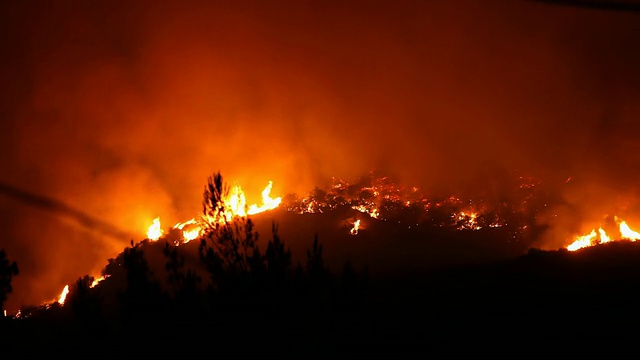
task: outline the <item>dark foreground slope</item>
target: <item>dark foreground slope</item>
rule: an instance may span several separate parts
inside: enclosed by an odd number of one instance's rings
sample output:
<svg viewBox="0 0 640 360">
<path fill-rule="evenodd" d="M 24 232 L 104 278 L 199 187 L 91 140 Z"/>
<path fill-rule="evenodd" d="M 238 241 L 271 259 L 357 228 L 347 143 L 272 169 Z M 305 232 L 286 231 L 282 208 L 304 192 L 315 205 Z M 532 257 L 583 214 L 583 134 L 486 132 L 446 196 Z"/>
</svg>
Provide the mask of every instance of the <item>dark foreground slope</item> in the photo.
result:
<svg viewBox="0 0 640 360">
<path fill-rule="evenodd" d="M 314 358 L 318 357 L 377 358 L 400 358 L 431 355 L 437 358 L 605 358 L 620 357 L 635 349 L 639 333 L 636 325 L 640 319 L 638 287 L 640 283 L 640 244 L 622 241 L 573 252 L 532 250 L 522 256 L 509 260 L 426 271 L 409 270 L 388 275 L 373 276 L 347 268 L 330 274 L 306 264 L 278 282 L 267 281 L 254 273 L 247 277 L 234 277 L 236 286 L 178 297 L 157 290 L 138 291 L 145 283 L 138 283 L 137 290 L 126 286 L 112 300 L 91 302 L 91 298 L 52 307 L 25 319 L 3 319 L 3 351 L 14 350 L 17 354 L 79 358 L 123 357 L 128 358 L 212 358 L 267 357 Z"/>
</svg>

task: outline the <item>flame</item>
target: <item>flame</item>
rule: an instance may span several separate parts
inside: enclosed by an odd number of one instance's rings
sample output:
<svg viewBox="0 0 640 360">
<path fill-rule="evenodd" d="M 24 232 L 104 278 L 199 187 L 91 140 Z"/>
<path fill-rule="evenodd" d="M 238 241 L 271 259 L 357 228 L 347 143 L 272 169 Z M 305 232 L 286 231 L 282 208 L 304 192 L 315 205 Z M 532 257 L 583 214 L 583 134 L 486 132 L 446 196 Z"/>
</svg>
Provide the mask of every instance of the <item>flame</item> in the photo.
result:
<svg viewBox="0 0 640 360">
<path fill-rule="evenodd" d="M 272 188 L 272 181 L 269 181 L 268 185 L 262 192 L 262 199 L 263 205 L 259 206 L 255 205 L 255 204 L 250 206 L 247 214 L 252 215 L 277 208 L 280 204 L 282 199 L 280 197 L 274 198 L 276 199 L 270 197 L 270 193 Z"/>
<path fill-rule="evenodd" d="M 351 230 L 350 229 L 350 234 L 353 235 L 357 235 L 358 233 L 358 228 L 359 230 L 361 220 L 357 219 L 353 224 L 353 226 Z"/>
<path fill-rule="evenodd" d="M 582 248 L 587 247 L 592 245 L 592 241 L 596 238 L 597 234 L 594 228 L 589 234 L 581 236 L 578 236 L 574 242 L 566 248 L 570 251 L 574 251 Z"/>
<path fill-rule="evenodd" d="M 454 214 L 455 219 L 458 224 L 457 229 L 460 230 L 468 229 L 473 230 L 479 230 L 483 228 L 478 223 L 478 213 L 472 212 L 467 213 L 462 211 L 456 215 Z"/>
<path fill-rule="evenodd" d="M 613 241 L 611 237 L 600 227 L 597 233 L 594 228 L 589 234 L 576 237 L 575 241 L 568 246 L 566 250 L 573 251 L 598 244 L 604 244 Z M 619 238 L 633 241 L 640 240 L 640 233 L 631 229 L 625 221 L 616 216 L 615 220 L 618 224 L 619 230 L 621 237 Z"/>
<path fill-rule="evenodd" d="M 101 276 L 97 278 L 95 278 L 90 286 L 90 288 L 92 288 L 94 287 L 104 280 L 104 279 L 109 277 L 111 275 L 107 275 L 105 276 Z"/>
<path fill-rule="evenodd" d="M 640 239 L 640 233 L 637 232 L 630 229 L 630 228 L 625 221 L 620 220 L 616 218 L 616 220 L 619 220 L 619 226 L 620 232 L 623 238 L 626 239 L 633 241 Z"/>
<path fill-rule="evenodd" d="M 602 228 L 600 228 L 598 229 L 600 236 L 600 243 L 606 243 L 611 241 L 611 239 Z"/>
<path fill-rule="evenodd" d="M 273 184 L 271 180 L 262 192 L 262 205 L 252 204 L 247 209 L 245 193 L 240 186 L 234 186 L 226 198 L 222 199 L 224 212 L 220 218 L 216 219 L 204 215 L 199 218 L 193 218 L 183 222 L 178 222 L 172 229 L 182 230 L 182 244 L 196 239 L 201 236 L 202 232 L 206 228 L 205 223 L 214 223 L 218 221 L 222 223 L 231 221 L 235 217 L 244 217 L 248 215 L 253 215 L 274 209 L 278 207 L 282 201 L 281 197 L 271 198 L 271 192 Z M 156 218 L 148 229 L 147 238 L 153 241 L 157 241 L 165 232 L 161 229 L 159 218 Z"/>
<path fill-rule="evenodd" d="M 147 238 L 154 241 L 158 240 L 163 234 L 164 232 L 161 227 L 161 225 L 159 217 L 156 217 L 153 221 L 152 225 L 148 228 L 147 234 Z"/>
<path fill-rule="evenodd" d="M 176 229 L 181 230 L 184 242 L 185 243 L 196 239 L 199 237 L 202 230 L 202 227 L 199 225 L 197 220 L 193 218 L 187 221 L 181 223 L 177 223 L 173 228 Z"/>
<path fill-rule="evenodd" d="M 352 206 L 352 209 L 365 213 L 374 218 L 378 219 L 380 214 L 379 215 L 379 211 L 376 207 L 372 206 L 358 205 L 356 206 Z"/>
<path fill-rule="evenodd" d="M 59 297 L 58 302 L 61 305 L 63 305 L 69 292 L 69 287 L 67 284 L 62 291 Z"/>
</svg>

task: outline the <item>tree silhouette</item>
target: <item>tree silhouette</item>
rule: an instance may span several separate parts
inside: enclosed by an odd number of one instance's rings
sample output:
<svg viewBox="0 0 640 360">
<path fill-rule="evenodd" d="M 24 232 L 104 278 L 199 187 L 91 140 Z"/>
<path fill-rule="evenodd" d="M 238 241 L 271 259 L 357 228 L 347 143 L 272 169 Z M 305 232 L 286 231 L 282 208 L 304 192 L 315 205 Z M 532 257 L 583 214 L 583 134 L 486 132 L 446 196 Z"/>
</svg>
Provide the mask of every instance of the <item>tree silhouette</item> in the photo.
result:
<svg viewBox="0 0 640 360">
<path fill-rule="evenodd" d="M 274 222 L 272 225 L 272 229 L 273 239 L 269 241 L 266 252 L 266 265 L 270 280 L 272 284 L 277 287 L 282 287 L 287 278 L 288 275 L 291 270 L 292 258 L 291 252 L 289 248 L 285 248 L 285 245 L 278 233 L 278 225 Z"/>
<path fill-rule="evenodd" d="M 203 210 L 207 224 L 199 246 L 200 257 L 211 277 L 211 288 L 217 291 L 221 286 L 228 285 L 236 287 L 243 285 L 242 281 L 253 280 L 246 275 L 251 274 L 255 275 L 264 272 L 264 258 L 256 244 L 259 238 L 259 234 L 255 232 L 252 220 L 246 217 L 239 217 L 227 218 L 225 212 L 224 198 L 228 193 L 228 187 L 224 182 L 221 175 L 217 173 L 208 179 L 208 183 L 204 190 Z"/>
<path fill-rule="evenodd" d="M 131 247 L 127 247 L 123 253 L 123 266 L 126 270 L 126 287 L 124 292 L 120 294 L 121 303 L 123 307 L 123 314 L 126 320 L 133 320 L 151 315 L 160 311 L 163 299 L 158 283 L 153 280 L 153 274 L 149 268 L 147 261 L 141 248 L 144 242 L 134 245 L 132 241 Z"/>
<path fill-rule="evenodd" d="M 173 246 L 166 242 L 163 252 L 167 260 L 165 267 L 168 273 L 168 283 L 173 286 L 173 310 L 179 315 L 183 314 L 194 315 L 200 310 L 203 304 L 200 300 L 200 292 L 199 285 L 202 279 L 191 269 L 185 270 L 185 262 L 183 256 L 179 256 L 177 246 Z"/>
<path fill-rule="evenodd" d="M 225 213 L 226 209 L 223 199 L 227 196 L 229 189 L 222 179 L 222 175 L 219 173 L 209 177 L 204 193 L 203 211 L 207 220 L 207 227 L 202 237 L 201 250 L 206 255 L 210 251 L 215 252 L 219 258 L 215 261 L 221 261 L 227 271 L 246 273 L 262 265 L 262 256 L 256 244 L 258 240 L 258 233 L 253 230 L 253 221 L 246 217 L 235 217 L 228 219 Z"/>
<path fill-rule="evenodd" d="M 17 276 L 19 274 L 18 267 L 16 262 L 12 262 L 7 259 L 5 250 L 3 248 L 0 252 L 0 308 L 2 308 L 7 298 L 8 294 L 12 292 L 12 288 L 11 284 L 13 276 Z"/>
<path fill-rule="evenodd" d="M 75 319 L 84 325 L 98 325 L 94 323 L 100 318 L 101 306 L 96 289 L 92 289 L 92 284 L 94 280 L 93 276 L 86 275 L 78 279 L 73 286 L 71 286 L 66 302 L 71 306 Z"/>
<path fill-rule="evenodd" d="M 324 262 L 322 255 L 323 246 L 319 243 L 317 233 L 314 237 L 314 240 L 312 248 L 307 250 L 307 260 L 306 269 L 308 274 L 312 280 L 318 280 L 325 277 L 328 273 L 328 269 Z"/>
</svg>

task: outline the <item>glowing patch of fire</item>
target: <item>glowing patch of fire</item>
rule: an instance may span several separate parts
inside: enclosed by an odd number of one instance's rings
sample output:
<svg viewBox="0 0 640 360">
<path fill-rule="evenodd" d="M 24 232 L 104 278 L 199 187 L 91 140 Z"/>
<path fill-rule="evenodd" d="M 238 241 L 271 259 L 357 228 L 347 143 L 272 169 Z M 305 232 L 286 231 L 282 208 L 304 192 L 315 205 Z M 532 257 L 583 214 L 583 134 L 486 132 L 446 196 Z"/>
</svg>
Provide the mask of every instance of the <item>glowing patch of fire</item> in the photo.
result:
<svg viewBox="0 0 640 360">
<path fill-rule="evenodd" d="M 599 244 L 607 243 L 612 241 L 611 237 L 601 228 L 598 228 L 598 232 L 594 229 L 588 234 L 576 237 L 573 243 L 567 246 L 567 250 L 572 251 Z M 633 241 L 636 241 L 640 239 L 640 234 L 629 227 L 627 223 L 616 216 L 615 220 L 618 224 L 620 234 L 622 239 Z"/>
<path fill-rule="evenodd" d="M 58 302 L 61 305 L 63 305 L 69 292 L 69 287 L 70 286 L 66 285 L 63 290 L 59 297 Z"/>
<path fill-rule="evenodd" d="M 351 230 L 350 229 L 350 234 L 353 235 L 357 235 L 360 225 L 361 220 L 357 219 L 353 224 L 353 226 Z"/>
<path fill-rule="evenodd" d="M 160 219 L 156 217 L 153 221 L 153 223 L 149 228 L 147 232 L 147 238 L 154 241 L 158 239 L 162 236 L 164 232 L 161 227 Z"/>
<path fill-rule="evenodd" d="M 478 214 L 475 212 L 467 213 L 461 212 L 454 216 L 456 221 L 458 225 L 456 229 L 461 230 L 467 229 L 474 230 L 479 230 L 483 228 L 478 223 L 478 218 L 477 220 Z"/>
<path fill-rule="evenodd" d="M 377 219 L 379 216 L 379 212 L 377 208 L 371 206 L 359 205 L 357 206 L 352 206 L 352 209 L 365 213 L 372 217 Z"/>
<path fill-rule="evenodd" d="M 90 288 L 93 288 L 101 282 L 106 278 L 110 276 L 111 275 L 107 275 L 105 276 L 101 276 L 97 278 L 95 278 L 90 286 Z"/>
<path fill-rule="evenodd" d="M 173 229 L 182 230 L 182 243 L 186 243 L 198 238 L 206 227 L 206 223 L 225 222 L 229 222 L 235 217 L 244 217 L 248 215 L 253 215 L 277 208 L 281 202 L 281 197 L 273 198 L 270 195 L 273 184 L 270 180 L 268 184 L 262 192 L 262 205 L 253 204 L 247 207 L 245 194 L 240 186 L 234 186 L 227 198 L 222 200 L 223 204 L 224 212 L 220 218 L 215 219 L 208 216 L 201 216 L 198 218 L 193 218 L 184 222 L 180 222 L 173 226 Z M 153 241 L 157 241 L 164 233 L 161 227 L 159 218 L 155 218 L 147 233 L 147 238 Z"/>
</svg>

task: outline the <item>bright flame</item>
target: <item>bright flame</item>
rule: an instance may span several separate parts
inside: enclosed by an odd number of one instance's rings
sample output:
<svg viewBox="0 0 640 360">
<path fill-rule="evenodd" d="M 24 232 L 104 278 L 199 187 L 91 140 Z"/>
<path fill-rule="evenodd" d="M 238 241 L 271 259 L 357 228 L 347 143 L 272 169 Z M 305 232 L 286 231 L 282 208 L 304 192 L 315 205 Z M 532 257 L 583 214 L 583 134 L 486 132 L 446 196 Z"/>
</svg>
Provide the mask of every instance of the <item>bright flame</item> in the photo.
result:
<svg viewBox="0 0 640 360">
<path fill-rule="evenodd" d="M 252 204 L 247 208 L 245 194 L 240 186 L 235 186 L 231 189 L 230 193 L 222 202 L 224 212 L 219 218 L 215 218 L 208 216 L 203 216 L 199 219 L 193 218 L 184 222 L 180 222 L 173 226 L 173 229 L 182 230 L 183 244 L 196 239 L 202 235 L 202 231 L 206 227 L 205 223 L 225 222 L 229 222 L 235 217 L 244 217 L 248 215 L 252 215 L 277 208 L 282 201 L 281 197 L 273 198 L 270 195 L 272 187 L 272 181 L 270 181 L 262 192 L 262 205 Z M 165 233 L 161 228 L 160 219 L 156 217 L 147 232 L 147 238 L 153 241 L 157 240 Z"/>
<path fill-rule="evenodd" d="M 477 220 L 478 214 L 475 212 L 471 212 L 467 213 L 463 211 L 454 216 L 458 224 L 459 224 L 457 228 L 459 230 L 469 229 L 474 230 L 479 230 L 483 228 L 478 223 L 478 218 Z"/>
<path fill-rule="evenodd" d="M 593 239 L 595 239 L 597 235 L 595 229 L 588 234 L 582 236 L 578 236 L 574 242 L 567 247 L 568 251 L 573 251 L 586 247 L 591 246 L 591 243 Z"/>
<path fill-rule="evenodd" d="M 620 232 L 623 238 L 626 239 L 633 241 L 640 239 L 640 233 L 639 233 L 635 231 L 631 230 L 625 221 L 620 220 L 619 226 Z"/>
<path fill-rule="evenodd" d="M 184 238 L 184 243 L 197 239 L 200 235 L 202 228 L 195 219 L 191 219 L 185 222 L 178 223 L 172 228 L 182 230 L 183 240 Z M 187 229 L 184 227 L 189 227 Z"/>
<path fill-rule="evenodd" d="M 58 302 L 61 305 L 63 305 L 69 292 L 69 287 L 70 286 L 66 285 L 61 293 L 59 297 Z"/>
<path fill-rule="evenodd" d="M 90 288 L 92 288 L 99 284 L 101 282 L 106 278 L 110 276 L 111 275 L 107 275 L 105 276 L 101 276 L 93 280 L 92 285 L 91 283 Z"/>
<path fill-rule="evenodd" d="M 268 185 L 262 192 L 262 199 L 263 205 L 259 206 L 255 205 L 255 204 L 250 206 L 246 214 L 252 215 L 277 208 L 281 204 L 281 197 L 274 198 L 276 199 L 270 197 L 270 193 L 272 188 L 272 181 L 269 181 Z"/>
<path fill-rule="evenodd" d="M 154 241 L 158 240 L 163 234 L 164 232 L 161 227 L 159 216 L 153 220 L 153 221 L 152 225 L 148 228 L 147 234 L 147 238 Z"/>
<path fill-rule="evenodd" d="M 606 243 L 611 241 L 611 239 L 602 228 L 600 228 L 598 229 L 600 236 L 600 242 L 601 244 Z"/>
<path fill-rule="evenodd" d="M 360 221 L 359 219 L 355 221 L 351 230 L 350 229 L 350 234 L 352 235 L 356 235 L 358 234 L 358 230 L 360 225 Z"/>
<path fill-rule="evenodd" d="M 600 227 L 597 234 L 595 229 L 590 232 L 589 234 L 577 237 L 575 241 L 566 248 L 570 251 L 574 251 L 579 249 L 597 244 L 604 244 L 613 241 L 609 235 Z M 615 220 L 619 225 L 619 231 L 621 235 L 621 238 L 633 241 L 640 240 L 640 233 L 631 229 L 626 222 L 616 216 Z M 595 241 L 599 236 L 599 242 Z"/>
<path fill-rule="evenodd" d="M 368 207 L 364 205 L 359 205 L 357 206 L 352 206 L 351 208 L 353 209 L 367 214 L 373 218 L 379 218 L 379 211 L 377 208 L 369 206 L 370 207 Z"/>
</svg>

